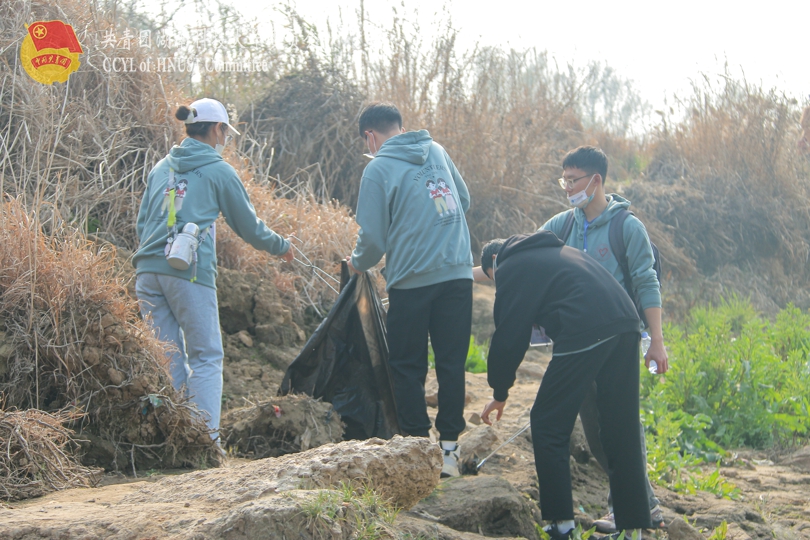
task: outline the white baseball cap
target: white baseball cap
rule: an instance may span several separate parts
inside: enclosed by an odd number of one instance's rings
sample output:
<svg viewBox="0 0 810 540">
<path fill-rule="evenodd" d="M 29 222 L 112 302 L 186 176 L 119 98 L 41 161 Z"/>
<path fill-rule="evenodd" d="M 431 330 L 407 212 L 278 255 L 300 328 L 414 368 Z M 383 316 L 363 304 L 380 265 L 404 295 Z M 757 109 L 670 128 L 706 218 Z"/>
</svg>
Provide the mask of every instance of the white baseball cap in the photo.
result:
<svg viewBox="0 0 810 540">
<path fill-rule="evenodd" d="M 215 99 L 208 98 L 204 98 L 194 102 L 189 106 L 191 113 L 183 123 L 189 124 L 199 122 L 221 122 L 228 125 L 229 129 L 237 135 L 241 135 L 229 122 L 229 116 L 223 104 Z"/>
</svg>

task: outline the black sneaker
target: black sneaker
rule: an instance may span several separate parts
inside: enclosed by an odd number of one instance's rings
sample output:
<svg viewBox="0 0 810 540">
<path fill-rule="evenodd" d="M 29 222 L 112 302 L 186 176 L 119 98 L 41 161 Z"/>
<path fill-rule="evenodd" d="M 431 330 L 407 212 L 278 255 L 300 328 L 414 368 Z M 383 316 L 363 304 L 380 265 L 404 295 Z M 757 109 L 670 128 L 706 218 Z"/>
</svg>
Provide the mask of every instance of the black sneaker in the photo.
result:
<svg viewBox="0 0 810 540">
<path fill-rule="evenodd" d="M 543 529 L 545 533 L 549 536 L 550 540 L 571 540 L 573 536 L 574 528 L 571 529 L 564 533 L 560 532 L 558 528 L 556 523 L 551 523 L 553 524 L 548 525 Z"/>
</svg>

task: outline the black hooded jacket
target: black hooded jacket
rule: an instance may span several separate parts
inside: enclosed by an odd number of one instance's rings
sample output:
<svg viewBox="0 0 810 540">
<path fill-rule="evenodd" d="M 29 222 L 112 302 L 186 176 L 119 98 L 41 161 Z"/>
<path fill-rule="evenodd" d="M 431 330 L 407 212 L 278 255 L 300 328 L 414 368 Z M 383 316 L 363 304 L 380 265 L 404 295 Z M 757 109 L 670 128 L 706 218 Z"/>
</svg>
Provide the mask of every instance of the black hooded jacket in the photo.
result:
<svg viewBox="0 0 810 540">
<path fill-rule="evenodd" d="M 496 297 L 494 307 L 495 332 L 492 338 L 488 358 L 488 381 L 494 392 L 494 399 L 504 402 L 515 379 L 515 373 L 529 345 L 533 323 L 543 327 L 546 333 L 554 342 L 554 353 L 575 352 L 619 333 L 638 332 L 639 322 L 636 309 L 624 289 L 609 272 L 590 256 L 574 248 L 568 247 L 552 232 L 543 230 L 529 235 L 515 235 L 506 240 L 496 258 Z"/>
</svg>

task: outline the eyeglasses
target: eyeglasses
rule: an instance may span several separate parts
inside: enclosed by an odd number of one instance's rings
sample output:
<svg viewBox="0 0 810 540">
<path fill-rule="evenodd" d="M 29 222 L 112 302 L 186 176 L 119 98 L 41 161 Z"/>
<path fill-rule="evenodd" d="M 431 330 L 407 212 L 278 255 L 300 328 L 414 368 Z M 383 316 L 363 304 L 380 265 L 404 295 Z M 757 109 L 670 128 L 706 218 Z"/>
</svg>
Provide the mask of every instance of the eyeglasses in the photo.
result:
<svg viewBox="0 0 810 540">
<path fill-rule="evenodd" d="M 592 174 L 587 174 L 580 177 L 570 180 L 568 180 L 562 177 L 558 179 L 558 183 L 563 190 L 569 190 L 573 188 L 573 184 L 579 180 L 594 175 Z"/>
</svg>

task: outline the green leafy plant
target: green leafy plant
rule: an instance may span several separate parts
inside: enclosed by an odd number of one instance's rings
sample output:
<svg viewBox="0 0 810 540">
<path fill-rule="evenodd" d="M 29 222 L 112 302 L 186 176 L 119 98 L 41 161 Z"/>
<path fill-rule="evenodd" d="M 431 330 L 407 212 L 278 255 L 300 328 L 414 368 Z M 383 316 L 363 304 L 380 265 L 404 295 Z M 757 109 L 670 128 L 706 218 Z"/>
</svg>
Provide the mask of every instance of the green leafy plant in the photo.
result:
<svg viewBox="0 0 810 540">
<path fill-rule="evenodd" d="M 724 519 L 719 526 L 715 528 L 707 540 L 725 540 L 728 530 L 728 524 Z"/>
<path fill-rule="evenodd" d="M 470 343 L 467 358 L 465 364 L 465 371 L 473 373 L 483 373 L 487 372 L 487 359 L 489 344 L 488 340 L 481 344 L 476 343 L 474 336 L 470 336 Z M 429 346 L 428 353 L 428 364 L 431 369 L 435 369 L 435 355 L 432 346 Z"/>
<path fill-rule="evenodd" d="M 764 448 L 801 436 L 807 437 L 810 426 L 810 384 L 808 358 L 810 335 L 810 317 L 790 305 L 771 322 L 764 319 L 751 308 L 750 304 L 733 299 L 716 308 L 700 308 L 692 312 L 685 330 L 674 327 L 667 328 L 670 356 L 673 360 L 670 371 L 663 379 L 646 377 L 642 386 L 643 399 L 665 401 L 668 411 L 682 411 L 692 416 L 703 415 L 710 421 L 703 428 L 707 439 L 720 446 Z M 712 452 L 718 449 L 704 444 L 696 448 Z M 692 445 L 699 441 L 686 439 Z"/>
<path fill-rule="evenodd" d="M 651 377 L 642 370 L 641 413 L 647 432 L 650 479 L 677 491 L 708 491 L 724 497 L 736 497 L 740 491 L 723 479 L 718 468 L 706 475 L 701 468 L 707 463 L 719 463 L 727 454 L 724 448 L 743 447 L 763 448 L 807 438 L 810 427 L 810 366 L 807 359 L 810 346 L 810 317 L 791 305 L 778 314 L 773 321 L 766 320 L 752 308 L 749 302 L 734 298 L 717 307 L 704 307 L 693 310 L 684 329 L 670 326 L 666 329 L 670 359 L 670 371 L 663 377 Z"/>
</svg>

